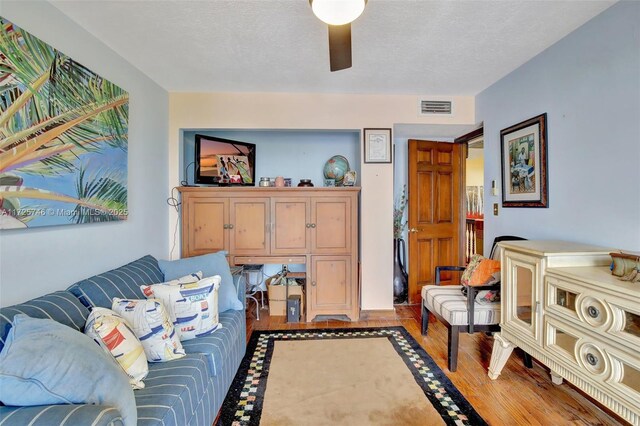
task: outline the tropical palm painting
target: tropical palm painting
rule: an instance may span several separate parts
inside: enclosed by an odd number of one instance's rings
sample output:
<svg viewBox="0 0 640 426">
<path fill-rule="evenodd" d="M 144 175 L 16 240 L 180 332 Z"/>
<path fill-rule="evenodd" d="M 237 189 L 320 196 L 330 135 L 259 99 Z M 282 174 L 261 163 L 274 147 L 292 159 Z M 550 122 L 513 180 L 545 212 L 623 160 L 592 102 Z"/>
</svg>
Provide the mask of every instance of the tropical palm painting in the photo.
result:
<svg viewBox="0 0 640 426">
<path fill-rule="evenodd" d="M 128 214 L 127 199 L 128 93 L 4 18 L 0 18 L 0 229 L 17 228 L 125 220 Z"/>
</svg>

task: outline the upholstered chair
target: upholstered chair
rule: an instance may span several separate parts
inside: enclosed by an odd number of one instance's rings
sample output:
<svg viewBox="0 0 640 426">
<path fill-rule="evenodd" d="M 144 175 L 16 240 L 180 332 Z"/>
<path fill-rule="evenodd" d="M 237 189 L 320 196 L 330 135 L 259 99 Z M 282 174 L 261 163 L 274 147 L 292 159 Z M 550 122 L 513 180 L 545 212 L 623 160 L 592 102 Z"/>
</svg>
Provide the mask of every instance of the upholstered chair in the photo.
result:
<svg viewBox="0 0 640 426">
<path fill-rule="evenodd" d="M 456 285 L 440 286 L 441 272 L 446 271 L 464 272 L 465 266 L 436 266 L 435 271 L 435 285 L 427 285 L 422 288 L 422 334 L 427 335 L 430 313 L 448 327 L 448 369 L 452 372 L 457 371 L 457 361 L 459 341 L 459 334 L 463 332 L 471 334 L 480 331 L 489 333 L 500 330 L 500 301 L 490 301 L 490 296 L 477 301 L 479 292 L 481 297 L 489 292 L 498 292 L 500 288 L 499 279 L 487 285 L 474 286 Z M 524 238 L 513 236 L 501 236 L 495 238 L 491 250 L 490 259 L 500 260 L 500 250 L 497 244 L 501 241 L 516 240 L 525 240 Z M 525 365 L 530 368 L 532 364 L 529 356 L 525 353 Z"/>
</svg>

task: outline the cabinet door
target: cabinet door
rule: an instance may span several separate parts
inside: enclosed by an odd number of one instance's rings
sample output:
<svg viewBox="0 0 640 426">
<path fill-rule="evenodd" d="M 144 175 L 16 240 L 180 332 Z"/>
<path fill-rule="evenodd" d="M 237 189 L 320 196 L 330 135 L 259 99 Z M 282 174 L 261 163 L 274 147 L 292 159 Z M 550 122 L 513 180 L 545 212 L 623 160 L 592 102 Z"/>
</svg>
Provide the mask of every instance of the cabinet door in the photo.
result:
<svg viewBox="0 0 640 426">
<path fill-rule="evenodd" d="M 230 252 L 236 255 L 265 255 L 269 254 L 270 244 L 269 219 L 270 215 L 269 206 L 269 198 L 230 198 L 229 203 L 229 211 L 230 217 L 229 224 Z"/>
<path fill-rule="evenodd" d="M 229 248 L 228 234 L 225 226 L 228 222 L 229 206 L 228 198 L 188 197 L 185 201 L 183 208 L 183 239 L 182 256 L 187 257 L 225 250 Z"/>
<path fill-rule="evenodd" d="M 356 222 L 352 220 L 352 211 L 351 198 L 347 197 L 324 197 L 322 198 L 312 198 L 311 203 L 311 231 L 312 253 L 317 254 L 350 254 L 352 241 L 352 221 L 354 227 Z"/>
<path fill-rule="evenodd" d="M 271 200 L 272 235 L 271 242 L 271 255 L 284 254 L 305 254 L 309 251 L 310 221 L 310 202 L 308 198 L 290 198 L 278 197 Z"/>
<path fill-rule="evenodd" d="M 542 318 L 542 296 L 541 269 L 542 259 L 505 250 L 503 253 L 502 296 L 504 298 L 502 318 L 503 326 L 513 333 L 517 334 L 517 337 L 525 339 L 532 343 L 541 345 L 541 327 L 540 318 Z"/>
<path fill-rule="evenodd" d="M 308 320 L 312 320 L 317 315 L 345 315 L 350 316 L 352 313 L 353 295 L 351 267 L 351 260 L 350 256 L 312 256 L 311 261 L 311 269 L 310 280 L 307 284 L 308 298 Z"/>
</svg>

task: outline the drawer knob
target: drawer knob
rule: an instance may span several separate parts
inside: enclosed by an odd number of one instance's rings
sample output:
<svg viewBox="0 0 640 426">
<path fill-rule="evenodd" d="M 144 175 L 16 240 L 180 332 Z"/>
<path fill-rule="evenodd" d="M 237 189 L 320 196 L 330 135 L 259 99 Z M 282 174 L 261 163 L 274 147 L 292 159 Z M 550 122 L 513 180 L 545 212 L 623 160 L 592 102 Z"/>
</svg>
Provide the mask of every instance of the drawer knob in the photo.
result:
<svg viewBox="0 0 640 426">
<path fill-rule="evenodd" d="M 594 355 L 590 353 L 587 353 L 586 356 L 586 362 L 592 366 L 596 366 L 598 362 L 598 358 Z"/>
<path fill-rule="evenodd" d="M 599 317 L 600 316 L 600 312 L 596 307 L 592 306 L 588 306 L 587 311 L 587 313 L 590 317 L 595 319 Z"/>
<path fill-rule="evenodd" d="M 311 224 L 309 223 L 307 223 L 306 226 L 306 228 L 311 228 Z"/>
</svg>

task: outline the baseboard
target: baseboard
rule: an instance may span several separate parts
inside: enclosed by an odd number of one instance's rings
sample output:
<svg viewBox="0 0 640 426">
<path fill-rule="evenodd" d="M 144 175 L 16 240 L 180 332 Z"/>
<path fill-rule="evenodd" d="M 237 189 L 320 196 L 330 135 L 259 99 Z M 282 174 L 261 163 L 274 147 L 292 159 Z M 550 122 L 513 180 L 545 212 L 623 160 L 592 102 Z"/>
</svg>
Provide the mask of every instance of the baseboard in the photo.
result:
<svg viewBox="0 0 640 426">
<path fill-rule="evenodd" d="M 360 320 L 392 320 L 397 319 L 396 311 L 394 307 L 393 309 L 383 310 L 360 310 Z"/>
</svg>

